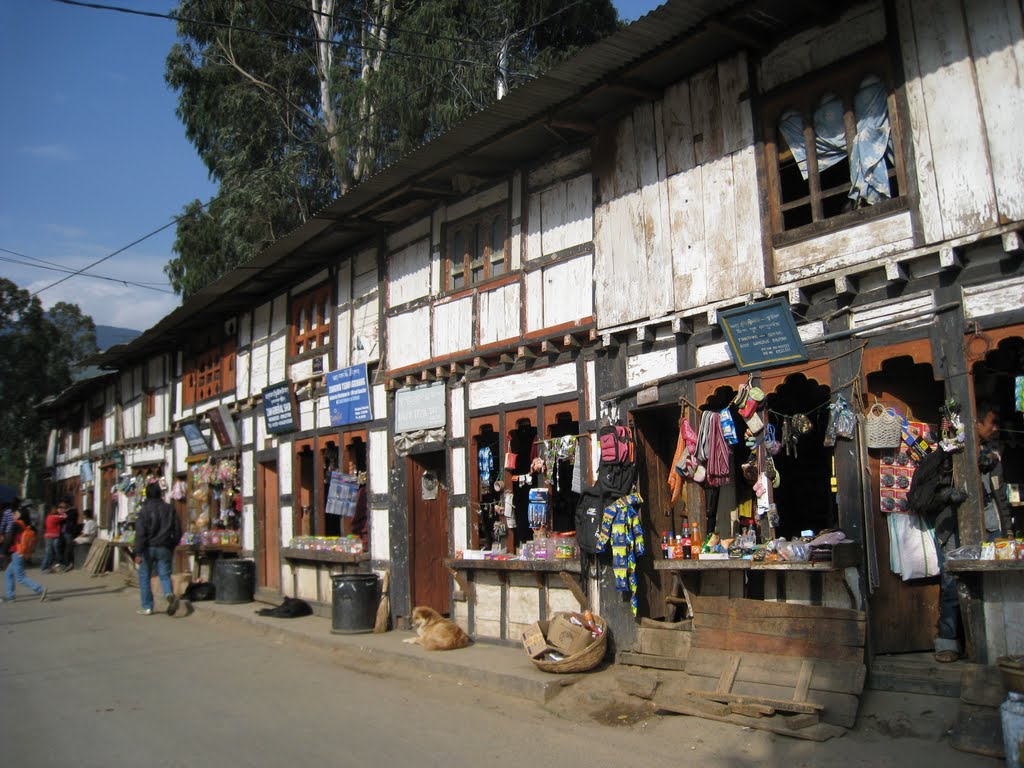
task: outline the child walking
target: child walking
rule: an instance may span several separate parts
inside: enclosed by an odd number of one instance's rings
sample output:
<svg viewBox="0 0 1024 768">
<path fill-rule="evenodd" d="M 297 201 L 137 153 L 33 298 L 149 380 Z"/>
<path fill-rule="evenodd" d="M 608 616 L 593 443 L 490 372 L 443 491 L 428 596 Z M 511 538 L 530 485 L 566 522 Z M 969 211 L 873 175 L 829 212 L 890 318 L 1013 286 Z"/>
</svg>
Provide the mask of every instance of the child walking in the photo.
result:
<svg viewBox="0 0 1024 768">
<path fill-rule="evenodd" d="M 36 540 L 36 533 L 30 522 L 27 510 L 21 510 L 18 518 L 14 524 L 15 531 L 13 544 L 10 551 L 10 563 L 6 570 L 6 597 L 2 602 L 13 602 L 15 598 L 15 581 L 27 587 L 38 595 L 41 601 L 45 601 L 47 596 L 47 588 L 37 583 L 25 574 L 24 563 L 25 559 L 31 556 L 35 548 Z"/>
</svg>

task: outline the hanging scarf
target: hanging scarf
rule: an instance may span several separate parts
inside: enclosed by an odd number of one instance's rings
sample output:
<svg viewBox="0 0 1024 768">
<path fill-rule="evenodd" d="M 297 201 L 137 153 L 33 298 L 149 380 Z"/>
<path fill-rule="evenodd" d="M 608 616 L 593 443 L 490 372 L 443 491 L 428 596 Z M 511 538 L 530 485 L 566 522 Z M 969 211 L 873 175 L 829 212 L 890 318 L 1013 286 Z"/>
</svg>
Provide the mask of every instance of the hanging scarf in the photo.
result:
<svg viewBox="0 0 1024 768">
<path fill-rule="evenodd" d="M 706 477 L 705 481 L 708 486 L 720 486 L 730 483 L 732 479 L 731 466 L 731 452 L 723 432 L 718 414 L 712 411 L 705 411 L 708 424 Z"/>
</svg>

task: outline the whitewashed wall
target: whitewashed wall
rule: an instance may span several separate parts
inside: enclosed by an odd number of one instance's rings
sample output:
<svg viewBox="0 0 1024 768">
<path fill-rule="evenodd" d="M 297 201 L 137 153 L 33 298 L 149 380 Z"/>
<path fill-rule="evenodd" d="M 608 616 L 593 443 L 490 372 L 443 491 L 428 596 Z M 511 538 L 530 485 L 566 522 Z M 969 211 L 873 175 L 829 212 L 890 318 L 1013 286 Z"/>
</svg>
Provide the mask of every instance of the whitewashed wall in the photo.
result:
<svg viewBox="0 0 1024 768">
<path fill-rule="evenodd" d="M 595 212 L 595 307 L 600 328 L 666 315 L 675 311 L 754 291 L 765 285 L 746 57 L 742 54 L 720 62 L 666 89 L 663 100 L 638 107 L 616 124 L 611 158 L 594 158 L 602 170 L 599 176 L 599 203 Z"/>
</svg>

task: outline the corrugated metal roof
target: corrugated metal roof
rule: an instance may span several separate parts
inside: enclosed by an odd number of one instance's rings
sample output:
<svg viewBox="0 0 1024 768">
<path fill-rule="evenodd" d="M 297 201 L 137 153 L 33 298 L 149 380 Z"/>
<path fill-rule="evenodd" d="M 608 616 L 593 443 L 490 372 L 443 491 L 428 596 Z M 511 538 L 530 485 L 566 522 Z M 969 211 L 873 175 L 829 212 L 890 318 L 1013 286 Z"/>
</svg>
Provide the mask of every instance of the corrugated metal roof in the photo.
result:
<svg viewBox="0 0 1024 768">
<path fill-rule="evenodd" d="M 624 29 L 591 46 L 538 79 L 512 90 L 505 98 L 473 116 L 369 178 L 319 212 L 305 224 L 268 246 L 247 265 L 238 268 L 199 292 L 132 342 L 110 349 L 96 360 L 105 367 L 113 367 L 178 344 L 193 331 L 222 320 L 280 292 L 282 286 L 302 280 L 377 231 L 400 225 L 434 207 L 442 196 L 409 188 L 415 183 L 451 187 L 457 174 L 471 171 L 473 176 L 498 178 L 522 165 L 524 159 L 550 155 L 559 147 L 558 130 L 564 131 L 562 143 L 569 147 L 589 139 L 588 133 L 550 127 L 552 123 L 594 126 L 617 116 L 641 101 L 659 97 L 665 87 L 741 48 L 766 48 L 798 29 L 832 19 L 855 2 L 820 3 L 815 0 L 671 0 Z"/>
</svg>

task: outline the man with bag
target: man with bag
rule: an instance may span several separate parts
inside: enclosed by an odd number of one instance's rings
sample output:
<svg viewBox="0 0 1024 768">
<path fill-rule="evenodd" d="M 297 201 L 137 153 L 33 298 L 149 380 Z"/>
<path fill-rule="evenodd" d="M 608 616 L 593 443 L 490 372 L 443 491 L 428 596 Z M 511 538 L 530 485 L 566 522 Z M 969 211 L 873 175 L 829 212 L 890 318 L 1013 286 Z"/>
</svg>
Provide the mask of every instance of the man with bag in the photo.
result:
<svg viewBox="0 0 1024 768">
<path fill-rule="evenodd" d="M 154 610 L 154 598 L 151 585 L 151 577 L 155 566 L 167 604 L 167 615 L 174 615 L 179 607 L 179 599 L 174 593 L 171 578 L 173 552 L 181 538 L 180 522 L 171 505 L 163 500 L 159 482 L 152 482 L 145 488 L 146 498 L 136 520 L 135 549 L 135 561 L 139 567 L 139 579 L 141 606 L 137 613 L 141 615 L 152 615 Z"/>
</svg>

